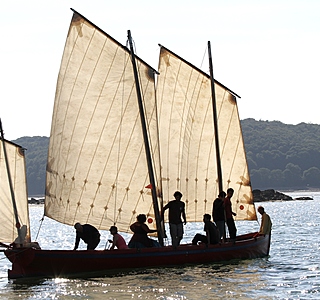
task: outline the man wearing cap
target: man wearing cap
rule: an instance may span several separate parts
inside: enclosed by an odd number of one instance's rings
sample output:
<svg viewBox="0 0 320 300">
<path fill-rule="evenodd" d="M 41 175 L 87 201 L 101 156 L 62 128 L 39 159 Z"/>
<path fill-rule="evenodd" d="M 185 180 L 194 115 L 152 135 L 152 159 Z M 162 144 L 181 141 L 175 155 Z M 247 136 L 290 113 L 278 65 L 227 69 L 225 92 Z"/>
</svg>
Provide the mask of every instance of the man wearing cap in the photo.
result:
<svg viewBox="0 0 320 300">
<path fill-rule="evenodd" d="M 81 238 L 87 245 L 87 250 L 93 250 L 96 248 L 100 241 L 100 234 L 98 230 L 93 226 L 89 224 L 85 224 L 81 225 L 80 223 L 77 223 L 73 226 L 76 230 L 76 236 L 75 245 L 73 250 L 75 250 L 78 248 L 80 240 Z"/>
</svg>

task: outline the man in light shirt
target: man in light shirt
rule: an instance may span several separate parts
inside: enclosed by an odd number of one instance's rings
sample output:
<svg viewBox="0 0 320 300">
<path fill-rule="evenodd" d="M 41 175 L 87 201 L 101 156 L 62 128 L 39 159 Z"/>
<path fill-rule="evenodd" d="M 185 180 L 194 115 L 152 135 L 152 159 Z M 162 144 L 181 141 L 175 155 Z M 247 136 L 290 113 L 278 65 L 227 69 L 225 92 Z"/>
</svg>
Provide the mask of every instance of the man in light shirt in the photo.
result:
<svg viewBox="0 0 320 300">
<path fill-rule="evenodd" d="M 266 235 L 270 235 L 272 227 L 272 223 L 269 215 L 265 212 L 264 207 L 260 206 L 258 207 L 258 211 L 262 216 L 261 225 L 260 227 L 259 234 Z"/>
</svg>

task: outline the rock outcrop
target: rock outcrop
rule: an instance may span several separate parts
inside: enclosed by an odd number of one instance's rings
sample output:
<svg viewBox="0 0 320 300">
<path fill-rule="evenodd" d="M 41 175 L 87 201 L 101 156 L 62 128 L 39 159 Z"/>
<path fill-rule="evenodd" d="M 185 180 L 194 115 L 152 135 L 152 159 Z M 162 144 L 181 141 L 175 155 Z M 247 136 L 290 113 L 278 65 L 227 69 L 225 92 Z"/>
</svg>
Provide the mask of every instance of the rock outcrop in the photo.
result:
<svg viewBox="0 0 320 300">
<path fill-rule="evenodd" d="M 253 193 L 254 202 L 273 201 L 278 200 L 282 201 L 286 201 L 293 200 L 293 198 L 292 197 L 279 192 L 272 189 L 270 189 L 263 191 L 257 189 L 252 191 Z"/>
</svg>

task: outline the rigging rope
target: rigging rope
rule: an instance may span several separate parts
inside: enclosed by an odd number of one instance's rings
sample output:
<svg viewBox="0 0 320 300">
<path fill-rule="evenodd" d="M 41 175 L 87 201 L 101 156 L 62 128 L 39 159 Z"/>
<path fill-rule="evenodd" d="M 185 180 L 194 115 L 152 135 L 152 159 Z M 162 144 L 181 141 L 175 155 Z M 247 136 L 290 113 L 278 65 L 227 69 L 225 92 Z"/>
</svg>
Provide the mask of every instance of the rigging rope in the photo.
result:
<svg viewBox="0 0 320 300">
<path fill-rule="evenodd" d="M 201 69 L 202 69 L 204 62 L 204 60 L 207 54 L 208 48 L 207 50 L 207 46 L 206 45 L 205 49 L 201 63 L 200 68 Z"/>
<path fill-rule="evenodd" d="M 37 241 L 38 235 L 39 237 L 40 230 L 42 226 L 44 219 L 45 215 L 44 214 L 40 221 L 41 222 L 37 233 L 35 241 Z"/>
</svg>

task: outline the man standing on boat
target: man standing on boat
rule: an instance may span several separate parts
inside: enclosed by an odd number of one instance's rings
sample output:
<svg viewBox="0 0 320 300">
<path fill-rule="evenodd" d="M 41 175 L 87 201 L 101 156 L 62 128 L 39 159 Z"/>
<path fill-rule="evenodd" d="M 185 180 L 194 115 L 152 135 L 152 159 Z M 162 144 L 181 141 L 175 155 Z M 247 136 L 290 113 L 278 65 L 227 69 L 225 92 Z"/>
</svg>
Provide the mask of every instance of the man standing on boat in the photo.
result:
<svg viewBox="0 0 320 300">
<path fill-rule="evenodd" d="M 181 201 L 182 196 L 182 192 L 176 191 L 173 196 L 175 197 L 175 200 L 170 201 L 169 203 L 164 206 L 162 212 L 161 211 L 162 220 L 164 217 L 164 213 L 166 209 L 169 209 L 169 221 L 170 233 L 172 242 L 172 246 L 175 248 L 180 245 L 181 239 L 182 241 L 184 231 L 183 228 L 183 223 L 186 224 L 185 203 Z M 181 216 L 182 217 L 184 222 L 182 222 Z"/>
<path fill-rule="evenodd" d="M 78 248 L 80 240 L 81 238 L 87 245 L 87 250 L 93 250 L 96 248 L 100 241 L 100 234 L 98 230 L 93 226 L 89 224 L 80 225 L 82 224 L 78 223 L 77 223 L 73 226 L 76 230 L 76 238 L 75 245 L 73 250 L 75 250 Z"/>
<path fill-rule="evenodd" d="M 224 200 L 226 196 L 226 193 L 223 191 L 221 191 L 216 199 L 214 200 L 213 205 L 212 214 L 213 220 L 219 229 L 220 239 L 223 238 L 224 241 L 225 239 L 225 217 Z"/>
<path fill-rule="evenodd" d="M 233 212 L 232 209 L 231 199 L 234 193 L 234 191 L 232 188 L 228 188 L 226 197 L 224 200 L 224 205 L 226 216 L 226 221 L 231 241 L 235 241 L 236 237 L 236 233 L 237 231 L 233 217 L 234 216 L 236 216 L 236 213 Z"/>
<path fill-rule="evenodd" d="M 259 234 L 266 235 L 270 235 L 272 227 L 272 223 L 269 215 L 265 212 L 264 207 L 260 206 L 258 208 L 258 212 L 260 213 L 262 217 L 261 224 L 259 232 Z"/>
</svg>

